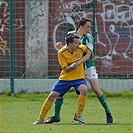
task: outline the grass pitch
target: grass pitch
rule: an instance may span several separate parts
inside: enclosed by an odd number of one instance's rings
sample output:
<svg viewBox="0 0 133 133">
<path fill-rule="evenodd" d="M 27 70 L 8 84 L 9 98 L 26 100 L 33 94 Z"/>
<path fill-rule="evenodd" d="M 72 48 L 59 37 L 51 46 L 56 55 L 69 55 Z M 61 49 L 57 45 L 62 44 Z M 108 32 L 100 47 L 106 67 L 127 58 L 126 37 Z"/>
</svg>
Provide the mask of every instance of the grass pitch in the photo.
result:
<svg viewBox="0 0 133 133">
<path fill-rule="evenodd" d="M 102 107 L 94 93 L 90 91 L 89 93 L 88 91 L 88 97 L 86 105 L 83 114 L 83 119 L 85 120 L 86 124 L 87 125 L 79 125 L 77 121 L 73 121 L 73 117 L 76 110 L 77 104 L 77 96 L 74 92 L 70 92 L 66 93 L 64 100 L 64 101 L 61 112 L 61 122 L 52 124 L 34 125 L 33 127 L 33 124 L 37 119 L 39 115 L 40 109 L 44 101 L 48 95 L 48 93 L 34 94 L 18 94 L 14 96 L 10 96 L 7 94 L 1 94 L 0 97 L 0 133 L 132 133 L 133 131 L 133 115 L 132 108 L 133 110 L 132 97 L 132 92 L 110 93 L 105 92 L 106 97 L 114 119 L 114 123 L 112 124 L 106 124 L 106 119 L 103 107 Z M 51 109 L 48 113 L 45 119 L 47 121 L 48 117 L 52 116 L 54 112 L 54 107 L 53 105 Z"/>
</svg>

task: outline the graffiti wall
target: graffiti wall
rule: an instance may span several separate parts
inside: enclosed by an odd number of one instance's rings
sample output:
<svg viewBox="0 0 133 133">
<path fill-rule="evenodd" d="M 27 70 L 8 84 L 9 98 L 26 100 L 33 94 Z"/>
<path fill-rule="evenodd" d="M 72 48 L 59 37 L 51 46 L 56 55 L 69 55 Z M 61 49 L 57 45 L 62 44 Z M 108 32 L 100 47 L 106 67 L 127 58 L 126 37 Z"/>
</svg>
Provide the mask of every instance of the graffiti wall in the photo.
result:
<svg viewBox="0 0 133 133">
<path fill-rule="evenodd" d="M 14 22 L 14 26 L 13 24 L 14 30 L 14 68 L 15 78 L 34 78 L 46 76 L 48 75 L 48 52 L 47 48 L 48 34 L 48 0 L 43 0 L 45 1 L 39 0 L 25 0 L 27 1 L 21 0 L 13 0 L 13 8 L 14 16 L 13 14 Z M 9 78 L 10 76 L 10 23 L 10 0 L 2 0 L 4 1 L 0 1 L 0 77 L 3 78 Z"/>
<path fill-rule="evenodd" d="M 95 59 L 97 70 L 99 74 L 105 77 L 106 76 L 112 75 L 116 77 L 119 75 L 119 79 L 121 75 L 131 76 L 130 75 L 132 74 L 133 58 L 133 4 L 133 0 L 97 0 L 96 2 L 95 25 L 95 34 L 96 48 L 95 52 L 96 56 Z M 81 16 L 85 16 L 91 19 L 93 18 L 93 0 L 59 0 L 59 2 L 54 2 L 56 1 L 52 0 L 50 1 L 49 2 L 49 30 L 50 28 L 49 37 L 49 53 L 53 53 L 53 55 L 49 55 L 49 68 L 51 71 L 50 75 L 51 74 L 57 74 L 59 69 L 57 64 L 57 51 L 55 46 L 57 41 L 61 41 L 65 44 L 65 39 L 64 39 L 67 32 L 71 30 L 75 30 L 77 28 L 79 19 Z"/>
<path fill-rule="evenodd" d="M 25 39 L 24 24 L 25 26 L 24 17 L 25 17 L 24 13 L 25 9 L 24 10 L 25 5 L 24 1 L 22 1 L 14 0 L 14 20 L 14 50 L 15 60 L 14 64 L 15 70 L 15 76 L 20 76 L 24 73 L 25 69 L 25 58 L 24 54 L 25 43 Z M 1 1 L 0 2 L 0 77 L 4 78 L 2 77 L 8 78 L 10 74 L 10 27 L 9 29 L 10 21 L 9 3 L 9 0 L 3 0 Z"/>
<path fill-rule="evenodd" d="M 65 37 L 68 31 L 77 29 L 80 16 L 85 16 L 91 19 L 93 18 L 93 0 L 57 0 L 59 1 L 51 0 L 32 0 L 34 1 L 26 0 L 14 0 L 14 50 L 15 60 L 14 64 L 15 70 L 15 77 L 23 78 L 26 76 L 33 77 L 43 77 L 48 76 L 57 77 L 61 69 L 57 60 L 57 50 L 55 46 L 57 41 L 62 41 L 65 46 Z M 132 74 L 133 58 L 133 0 L 97 0 L 95 4 L 96 4 L 95 22 L 95 44 L 96 42 L 95 59 L 96 65 L 99 76 L 104 77 L 115 77 L 119 76 L 120 79 L 123 74 L 125 78 L 130 78 Z M 0 1 L 0 78 L 8 78 L 10 74 L 10 29 L 9 27 L 10 23 L 9 0 Z M 49 7 L 47 4 L 49 1 Z"/>
</svg>

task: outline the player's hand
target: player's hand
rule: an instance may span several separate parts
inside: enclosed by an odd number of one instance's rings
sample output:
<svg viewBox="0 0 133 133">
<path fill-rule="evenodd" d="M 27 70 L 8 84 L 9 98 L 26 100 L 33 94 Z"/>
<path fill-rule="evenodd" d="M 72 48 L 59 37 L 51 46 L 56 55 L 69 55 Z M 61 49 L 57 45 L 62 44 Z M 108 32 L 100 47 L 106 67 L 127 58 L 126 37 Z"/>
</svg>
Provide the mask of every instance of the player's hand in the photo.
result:
<svg viewBox="0 0 133 133">
<path fill-rule="evenodd" d="M 73 63 L 72 64 L 65 67 L 64 66 L 64 71 L 66 71 L 67 72 L 77 68 L 79 64 L 80 63 L 75 62 Z"/>
<path fill-rule="evenodd" d="M 80 65 L 80 61 L 79 61 L 74 62 L 76 63 L 76 68 Z"/>
<path fill-rule="evenodd" d="M 78 67 L 79 63 L 77 62 L 75 62 L 71 64 L 71 66 L 74 70 L 75 69 Z"/>
<path fill-rule="evenodd" d="M 56 44 L 56 48 L 59 49 L 61 49 L 63 47 L 62 42 L 57 42 Z"/>
</svg>

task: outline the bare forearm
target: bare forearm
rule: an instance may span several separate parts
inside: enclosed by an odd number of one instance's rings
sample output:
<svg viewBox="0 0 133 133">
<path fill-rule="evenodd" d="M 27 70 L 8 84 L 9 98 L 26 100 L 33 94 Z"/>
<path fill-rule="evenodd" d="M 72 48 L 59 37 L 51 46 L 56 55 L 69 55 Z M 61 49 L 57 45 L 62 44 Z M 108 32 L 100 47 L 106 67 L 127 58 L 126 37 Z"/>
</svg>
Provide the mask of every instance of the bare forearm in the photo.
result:
<svg viewBox="0 0 133 133">
<path fill-rule="evenodd" d="M 67 66 L 64 68 L 64 72 L 65 70 L 67 72 L 77 68 L 78 66 L 78 64 L 79 63 L 75 62 L 73 63 L 69 66 Z"/>
<path fill-rule="evenodd" d="M 68 72 L 69 71 L 74 69 L 74 68 L 70 66 L 66 66 L 64 69 L 64 71 Z"/>
</svg>

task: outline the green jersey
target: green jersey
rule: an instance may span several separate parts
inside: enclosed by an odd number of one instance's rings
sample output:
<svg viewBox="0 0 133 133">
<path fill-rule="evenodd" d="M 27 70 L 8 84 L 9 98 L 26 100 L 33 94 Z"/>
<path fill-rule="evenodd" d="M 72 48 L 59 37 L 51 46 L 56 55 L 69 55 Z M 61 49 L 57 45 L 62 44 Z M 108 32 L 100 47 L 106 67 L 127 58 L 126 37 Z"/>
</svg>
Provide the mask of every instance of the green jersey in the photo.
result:
<svg viewBox="0 0 133 133">
<path fill-rule="evenodd" d="M 93 54 L 94 52 L 94 39 L 92 35 L 93 34 L 88 33 L 87 35 L 83 35 L 80 39 L 81 44 L 86 45 L 90 51 L 92 51 Z M 92 67 L 90 66 L 95 66 L 94 60 L 92 56 L 85 62 L 85 69 Z M 68 34 L 71 33 L 75 33 L 76 35 L 77 31 L 69 31 Z"/>
<path fill-rule="evenodd" d="M 80 40 L 81 44 L 86 45 L 92 52 L 93 54 L 94 52 L 94 40 L 92 34 L 88 33 L 87 35 L 83 35 Z M 95 66 L 94 60 L 92 56 L 85 62 L 85 69 L 92 67 L 90 66 Z"/>
</svg>

